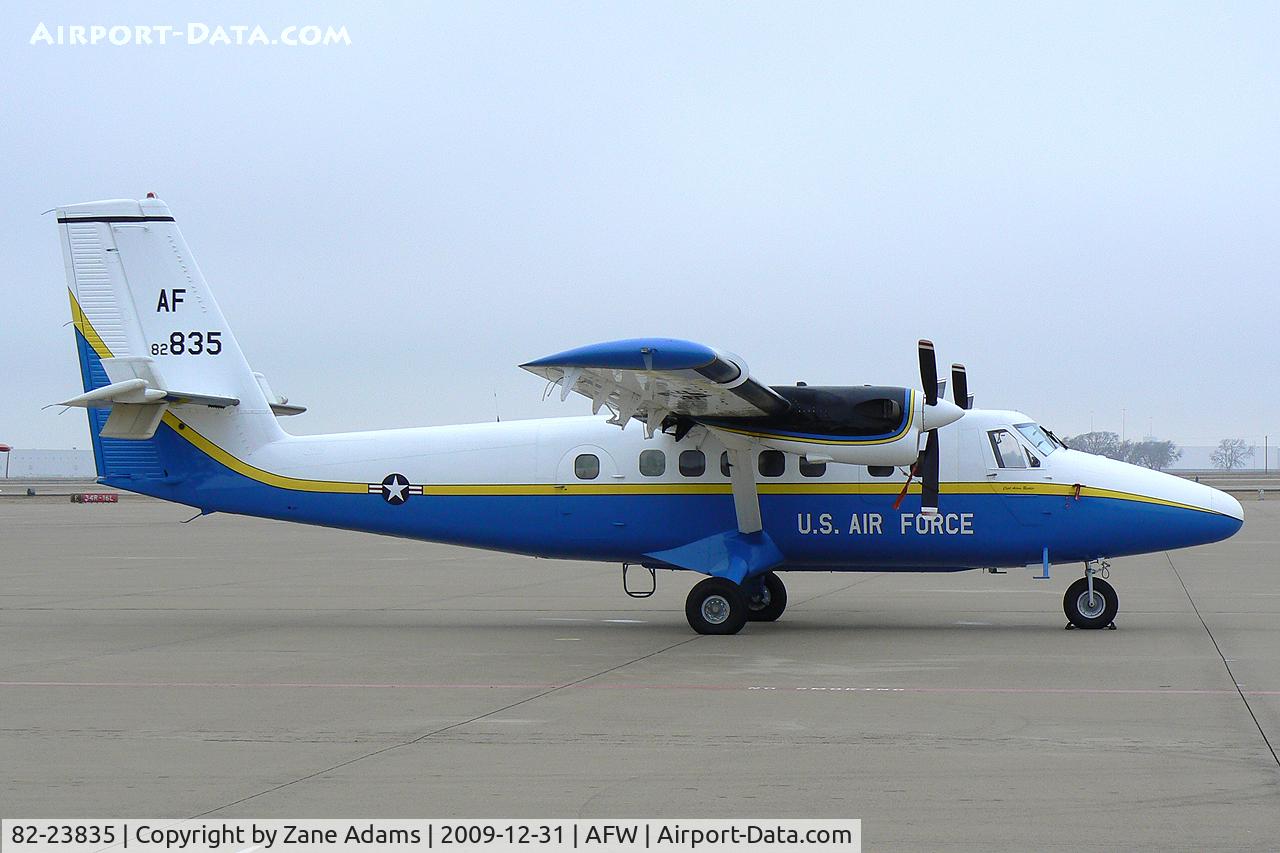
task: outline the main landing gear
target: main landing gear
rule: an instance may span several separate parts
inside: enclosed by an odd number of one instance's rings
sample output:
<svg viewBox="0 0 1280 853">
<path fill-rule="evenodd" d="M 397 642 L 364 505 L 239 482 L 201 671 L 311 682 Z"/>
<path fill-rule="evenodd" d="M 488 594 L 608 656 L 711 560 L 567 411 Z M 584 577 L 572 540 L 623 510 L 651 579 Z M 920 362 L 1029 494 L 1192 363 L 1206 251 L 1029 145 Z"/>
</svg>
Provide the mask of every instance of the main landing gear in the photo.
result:
<svg viewBox="0 0 1280 853">
<path fill-rule="evenodd" d="M 747 581 L 745 585 L 739 585 L 727 579 L 715 577 L 706 578 L 693 587 L 686 600 L 686 616 L 691 627 L 699 634 L 718 635 L 737 634 L 748 621 L 775 621 L 782 615 L 787 603 L 786 589 L 780 578 L 772 571 L 758 578 Z"/>
<path fill-rule="evenodd" d="M 774 572 L 769 572 L 754 581 L 759 585 L 747 594 L 748 621 L 773 622 L 782 616 L 787 604 L 787 591 L 781 579 Z M 748 587 L 753 582 L 749 581 Z"/>
<path fill-rule="evenodd" d="M 1092 629 L 1115 628 L 1114 618 L 1118 610 L 1118 596 L 1113 587 L 1104 579 L 1108 575 L 1109 563 L 1103 559 L 1097 568 L 1093 562 L 1085 565 L 1085 577 L 1077 580 L 1069 586 L 1064 596 L 1063 607 L 1069 622 L 1068 628 Z M 1103 577 L 1094 577 L 1100 573 Z"/>
</svg>

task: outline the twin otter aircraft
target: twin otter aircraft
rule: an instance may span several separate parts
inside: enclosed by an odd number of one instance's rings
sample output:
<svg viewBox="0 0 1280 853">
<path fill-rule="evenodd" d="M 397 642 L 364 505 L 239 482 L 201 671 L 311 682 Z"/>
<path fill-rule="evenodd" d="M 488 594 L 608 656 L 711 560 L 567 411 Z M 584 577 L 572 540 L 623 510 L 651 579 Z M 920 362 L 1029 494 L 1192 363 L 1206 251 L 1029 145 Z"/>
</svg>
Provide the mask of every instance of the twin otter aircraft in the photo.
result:
<svg viewBox="0 0 1280 853">
<path fill-rule="evenodd" d="M 146 199 L 90 202 L 56 209 L 85 393 L 63 404 L 87 408 L 100 483 L 214 512 L 229 512 L 547 557 L 621 563 L 627 591 L 627 566 L 687 570 L 708 576 L 692 588 L 685 607 L 689 624 L 700 634 L 734 634 L 749 621 L 776 621 L 787 606 L 781 571 L 950 571 L 1005 567 L 1081 562 L 1085 574 L 1067 588 L 1063 608 L 1073 626 L 1098 629 L 1112 624 L 1119 600 L 1105 578 L 1108 558 L 1215 542 L 1232 535 L 1242 526 L 1243 510 L 1234 498 L 1204 485 L 1069 449 L 1051 433 L 1020 412 L 973 409 L 963 366 L 952 366 L 951 403 L 937 374 L 932 343 L 919 342 L 922 390 L 881 386 L 767 386 L 751 376 L 741 358 L 700 344 L 661 338 L 615 341 L 570 350 L 521 365 L 556 387 L 562 400 L 574 391 L 590 399 L 596 416 L 309 436 L 290 436 L 277 418 L 301 413 L 250 367 L 166 205 L 150 194 Z"/>
</svg>

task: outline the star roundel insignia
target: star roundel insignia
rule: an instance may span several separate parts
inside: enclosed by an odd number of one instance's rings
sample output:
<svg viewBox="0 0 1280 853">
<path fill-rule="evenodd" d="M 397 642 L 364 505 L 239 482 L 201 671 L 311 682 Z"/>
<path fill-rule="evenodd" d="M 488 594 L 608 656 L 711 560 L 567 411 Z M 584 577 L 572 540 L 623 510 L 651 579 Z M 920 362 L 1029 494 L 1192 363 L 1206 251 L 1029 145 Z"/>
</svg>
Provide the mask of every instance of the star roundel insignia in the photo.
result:
<svg viewBox="0 0 1280 853">
<path fill-rule="evenodd" d="M 407 499 L 407 491 L 409 484 L 406 478 L 399 474 L 394 473 L 387 476 L 382 482 L 382 493 L 385 500 L 389 503 L 395 505 L 403 504 Z"/>
<path fill-rule="evenodd" d="M 369 484 L 369 493 L 380 493 L 388 504 L 395 505 L 403 505 L 407 500 L 408 496 L 415 494 L 422 494 L 422 486 L 412 486 L 409 481 L 404 475 L 397 473 L 388 474 L 379 484 Z"/>
</svg>

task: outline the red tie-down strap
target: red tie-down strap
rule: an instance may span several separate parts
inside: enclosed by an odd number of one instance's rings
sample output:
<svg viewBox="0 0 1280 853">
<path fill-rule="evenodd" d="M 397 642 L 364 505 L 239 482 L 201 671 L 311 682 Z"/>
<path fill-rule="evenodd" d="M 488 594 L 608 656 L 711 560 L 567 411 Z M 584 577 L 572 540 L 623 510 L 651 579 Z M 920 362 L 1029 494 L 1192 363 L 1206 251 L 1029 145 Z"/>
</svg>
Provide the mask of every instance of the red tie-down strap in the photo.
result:
<svg viewBox="0 0 1280 853">
<path fill-rule="evenodd" d="M 1080 500 L 1083 486 L 1079 483 L 1073 484 L 1073 496 L 1074 500 Z"/>
<path fill-rule="evenodd" d="M 897 498 L 891 506 L 895 510 L 899 509 L 908 491 L 912 481 L 917 473 L 917 467 L 918 463 L 914 463 L 909 470 L 908 474 L 908 478 Z"/>
</svg>

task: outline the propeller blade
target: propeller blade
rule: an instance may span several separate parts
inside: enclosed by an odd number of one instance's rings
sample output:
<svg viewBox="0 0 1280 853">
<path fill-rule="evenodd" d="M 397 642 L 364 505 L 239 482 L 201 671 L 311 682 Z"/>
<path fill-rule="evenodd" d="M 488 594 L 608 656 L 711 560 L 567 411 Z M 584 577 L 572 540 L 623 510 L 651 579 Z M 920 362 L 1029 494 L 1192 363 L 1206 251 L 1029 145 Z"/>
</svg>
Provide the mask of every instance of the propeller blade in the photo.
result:
<svg viewBox="0 0 1280 853">
<path fill-rule="evenodd" d="M 926 447 L 924 453 L 917 464 L 918 471 L 921 481 L 922 514 L 929 515 L 938 513 L 939 483 L 940 470 L 939 459 L 939 439 L 937 430 L 929 430 Z"/>
<path fill-rule="evenodd" d="M 961 364 L 953 364 L 951 369 L 953 398 L 957 406 L 966 410 L 971 409 L 971 399 L 968 393 L 966 368 Z"/>
<path fill-rule="evenodd" d="M 933 342 L 921 338 L 918 344 L 921 379 L 926 399 L 926 405 L 936 405 L 938 397 L 938 384 L 936 358 Z"/>
</svg>

